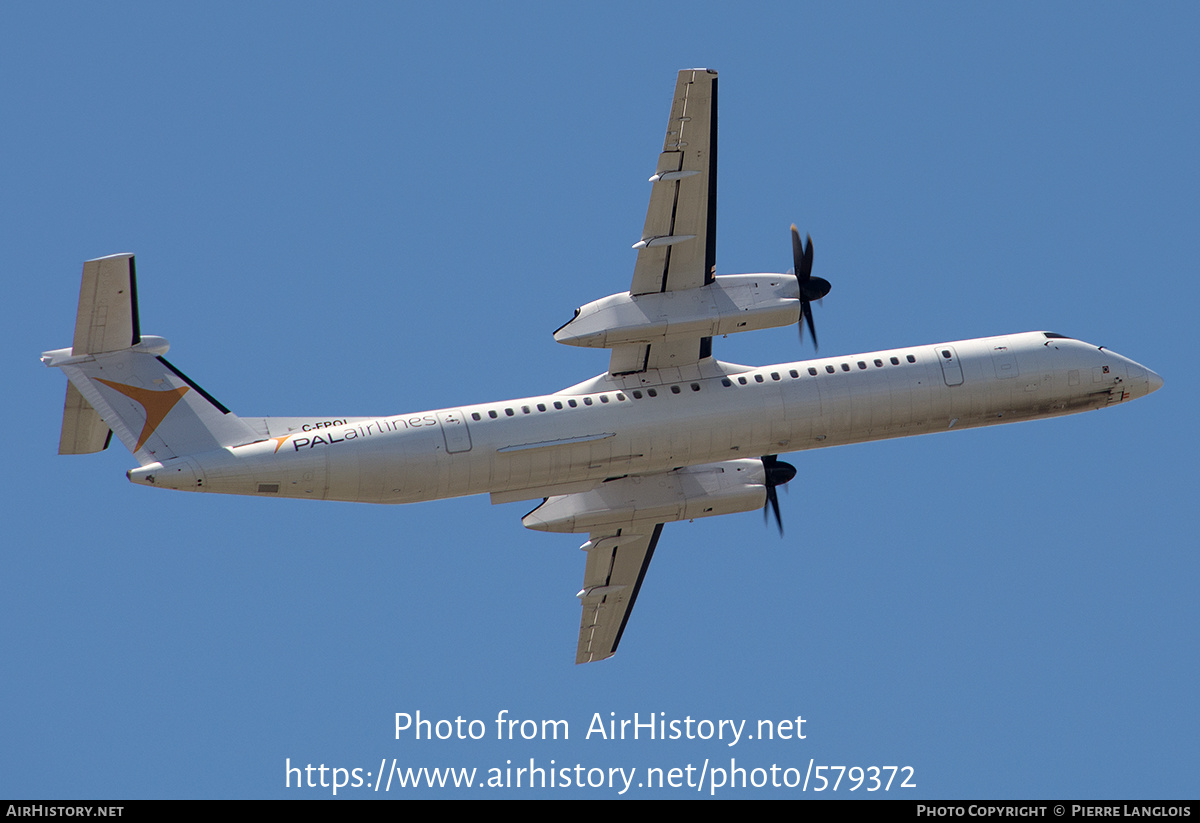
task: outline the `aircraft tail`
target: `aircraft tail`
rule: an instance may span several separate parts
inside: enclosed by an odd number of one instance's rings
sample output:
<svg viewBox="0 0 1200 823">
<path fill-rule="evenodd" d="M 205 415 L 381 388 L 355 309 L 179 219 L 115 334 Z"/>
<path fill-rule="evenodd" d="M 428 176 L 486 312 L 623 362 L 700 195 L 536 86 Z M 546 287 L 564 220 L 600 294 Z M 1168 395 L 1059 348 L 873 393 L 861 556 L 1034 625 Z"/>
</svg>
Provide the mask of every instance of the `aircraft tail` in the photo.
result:
<svg viewBox="0 0 1200 823">
<path fill-rule="evenodd" d="M 88 261 L 84 265 L 79 304 L 72 347 L 42 353 L 43 364 L 62 369 L 70 381 L 67 389 L 59 448 L 59 454 L 93 453 L 105 449 L 114 432 L 142 465 L 261 439 L 249 426 L 162 357 L 170 346 L 164 338 L 140 334 L 134 256 L 127 253 Z"/>
</svg>

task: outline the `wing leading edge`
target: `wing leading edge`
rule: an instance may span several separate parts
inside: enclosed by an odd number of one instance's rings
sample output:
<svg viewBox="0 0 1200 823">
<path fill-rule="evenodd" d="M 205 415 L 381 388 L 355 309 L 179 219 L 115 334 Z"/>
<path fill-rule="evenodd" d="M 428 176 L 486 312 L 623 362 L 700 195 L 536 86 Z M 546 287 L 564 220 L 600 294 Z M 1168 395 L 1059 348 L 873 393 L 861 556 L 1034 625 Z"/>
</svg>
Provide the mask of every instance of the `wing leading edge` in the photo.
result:
<svg viewBox="0 0 1200 823">
<path fill-rule="evenodd" d="M 717 154 L 717 72 L 706 69 L 690 69 L 679 72 L 662 151 L 658 160 L 642 237 L 633 247 L 639 251 L 629 294 L 634 296 L 661 292 L 694 289 L 713 282 L 715 267 Z M 711 354 L 711 338 L 684 337 L 653 344 L 626 344 L 613 348 L 609 372 L 614 375 L 693 364 Z"/>
</svg>

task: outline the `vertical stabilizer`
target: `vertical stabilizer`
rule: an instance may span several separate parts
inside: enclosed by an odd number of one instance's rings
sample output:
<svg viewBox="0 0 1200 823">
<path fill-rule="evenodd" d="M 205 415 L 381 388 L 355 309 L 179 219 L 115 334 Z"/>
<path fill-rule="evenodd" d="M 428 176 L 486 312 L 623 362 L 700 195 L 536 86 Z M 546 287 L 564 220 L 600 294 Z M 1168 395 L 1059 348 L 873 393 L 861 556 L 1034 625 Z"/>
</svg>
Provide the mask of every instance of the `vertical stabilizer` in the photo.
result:
<svg viewBox="0 0 1200 823">
<path fill-rule="evenodd" d="M 104 449 L 114 433 L 143 465 L 261 439 L 251 428 L 161 356 L 170 348 L 166 340 L 140 333 L 133 255 L 121 254 L 88 261 L 84 265 L 73 347 L 44 353 L 41 358 L 46 365 L 61 368 L 69 379 L 59 449 L 60 454 L 92 453 Z"/>
</svg>

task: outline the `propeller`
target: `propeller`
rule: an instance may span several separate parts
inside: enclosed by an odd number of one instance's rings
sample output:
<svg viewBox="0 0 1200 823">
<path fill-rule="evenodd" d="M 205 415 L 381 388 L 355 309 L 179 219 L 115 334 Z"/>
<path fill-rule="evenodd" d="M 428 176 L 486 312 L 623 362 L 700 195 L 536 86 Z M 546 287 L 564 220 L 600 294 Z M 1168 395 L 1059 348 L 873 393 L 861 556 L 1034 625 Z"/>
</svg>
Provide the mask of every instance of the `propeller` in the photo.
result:
<svg viewBox="0 0 1200 823">
<path fill-rule="evenodd" d="M 765 484 L 767 492 L 767 499 L 763 509 L 765 522 L 768 518 L 767 510 L 769 506 L 773 510 L 781 537 L 783 533 L 782 522 L 776 487 L 788 483 L 796 474 L 796 470 L 791 464 L 778 460 L 777 455 L 766 455 L 761 458 L 765 473 Z"/>
<path fill-rule="evenodd" d="M 831 284 L 823 278 L 811 276 L 813 260 L 813 249 L 811 236 L 806 236 L 806 244 L 802 246 L 797 227 L 792 223 L 791 230 L 794 264 L 794 272 L 798 281 L 801 305 L 801 314 L 799 322 L 800 337 L 803 341 L 803 328 L 805 320 L 812 335 L 815 350 L 819 348 L 811 307 L 812 301 L 822 299 L 831 290 Z"/>
</svg>

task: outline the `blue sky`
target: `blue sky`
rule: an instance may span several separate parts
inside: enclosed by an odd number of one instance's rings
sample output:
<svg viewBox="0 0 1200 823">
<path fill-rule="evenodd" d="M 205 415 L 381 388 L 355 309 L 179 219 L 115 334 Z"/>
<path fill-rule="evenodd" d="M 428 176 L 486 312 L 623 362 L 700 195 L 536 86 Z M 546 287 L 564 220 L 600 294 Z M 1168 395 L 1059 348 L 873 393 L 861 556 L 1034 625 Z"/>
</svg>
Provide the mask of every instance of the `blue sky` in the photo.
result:
<svg viewBox="0 0 1200 823">
<path fill-rule="evenodd" d="M 439 11 L 392 4 L 21 5 L 0 7 L 7 45 L 0 53 L 0 201 L 11 315 L 0 331 L 7 439 L 1 640 L 0 795 L 38 797 L 327 797 L 331 790 L 285 788 L 285 765 L 475 767 L 680 767 L 913 766 L 914 797 L 1196 797 L 1197 614 L 1195 364 L 1198 96 L 1194 5 L 1166 4 L 724 4 L 567 6 L 469 4 Z M 1107 346 L 1157 370 L 1166 388 L 1139 403 L 1070 418 L 796 454 L 782 540 L 754 513 L 667 526 L 618 656 L 599 665 L 573 666 L 583 562 L 576 537 L 528 532 L 519 523 L 528 506 L 470 498 L 397 508 L 154 492 L 124 481 L 134 459 L 118 447 L 91 457 L 56 457 L 64 380 L 37 363 L 39 351 L 69 345 L 83 260 L 126 250 L 137 253 L 142 330 L 171 340 L 171 360 L 234 411 L 247 415 L 398 413 L 552 391 L 604 370 L 604 354 L 556 345 L 550 335 L 579 304 L 627 288 L 677 69 L 705 65 L 721 72 L 718 273 L 788 269 L 790 222 L 814 236 L 817 273 L 834 283 L 816 318 L 826 355 L 1045 328 Z M 629 718 L 806 720 L 804 741 L 584 740 L 592 716 Z M 721 359 L 756 364 L 811 357 L 788 328 L 715 341 Z M 483 741 L 394 739 L 396 712 L 485 721 Z M 568 720 L 570 741 L 496 741 L 494 718 L 505 709 L 511 718 Z M 432 791 L 433 796 L 615 797 L 611 788 Z M 632 788 L 633 796 L 687 797 L 696 790 Z M 717 796 L 802 796 L 766 786 Z"/>
</svg>

